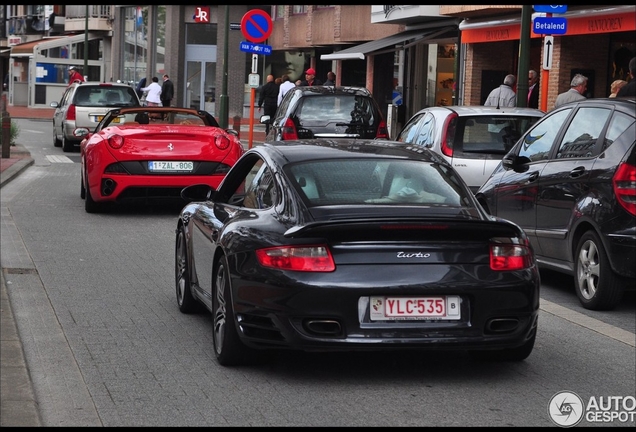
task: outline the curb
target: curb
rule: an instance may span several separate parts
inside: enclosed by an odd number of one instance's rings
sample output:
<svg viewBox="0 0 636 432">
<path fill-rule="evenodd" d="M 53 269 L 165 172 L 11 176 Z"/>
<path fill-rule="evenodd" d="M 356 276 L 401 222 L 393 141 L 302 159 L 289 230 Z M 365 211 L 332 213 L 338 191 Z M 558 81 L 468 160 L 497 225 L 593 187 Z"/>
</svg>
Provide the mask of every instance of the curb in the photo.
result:
<svg viewBox="0 0 636 432">
<path fill-rule="evenodd" d="M 34 159 L 29 156 L 21 159 L 16 162 L 10 166 L 0 173 L 0 188 L 12 180 L 34 163 Z"/>
</svg>

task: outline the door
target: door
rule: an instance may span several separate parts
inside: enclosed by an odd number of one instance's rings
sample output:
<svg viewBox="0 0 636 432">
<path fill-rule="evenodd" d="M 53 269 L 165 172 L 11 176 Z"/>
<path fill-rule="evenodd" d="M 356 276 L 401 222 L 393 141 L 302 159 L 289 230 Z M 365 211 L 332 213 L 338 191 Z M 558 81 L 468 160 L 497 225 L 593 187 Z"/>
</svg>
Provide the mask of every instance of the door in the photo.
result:
<svg viewBox="0 0 636 432">
<path fill-rule="evenodd" d="M 185 102 L 186 107 L 208 111 L 211 115 L 215 115 L 216 83 L 216 70 L 217 66 L 216 59 L 217 55 L 216 45 L 199 45 L 191 44 L 186 46 L 186 61 L 184 86 Z"/>
</svg>

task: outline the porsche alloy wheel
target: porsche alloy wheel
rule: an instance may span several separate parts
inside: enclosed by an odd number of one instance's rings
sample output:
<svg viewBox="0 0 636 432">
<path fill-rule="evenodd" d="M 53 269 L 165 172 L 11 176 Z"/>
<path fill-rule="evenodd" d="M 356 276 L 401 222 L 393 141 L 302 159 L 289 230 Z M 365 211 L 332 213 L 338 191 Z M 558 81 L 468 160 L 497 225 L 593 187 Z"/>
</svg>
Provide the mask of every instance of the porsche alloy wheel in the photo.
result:
<svg viewBox="0 0 636 432">
<path fill-rule="evenodd" d="M 231 299 L 230 288 L 230 284 L 227 261 L 224 256 L 219 261 L 213 282 L 213 323 L 214 327 L 213 336 L 213 340 L 215 352 L 218 362 L 224 366 L 232 366 L 246 363 L 250 359 L 251 351 L 240 341 L 234 320 L 234 316 Z"/>
<path fill-rule="evenodd" d="M 175 245 L 175 278 L 176 296 L 179 309 L 182 313 L 189 313 L 197 310 L 197 302 L 192 293 L 189 266 L 188 261 L 185 231 L 185 227 L 180 227 L 178 230 Z"/>
<path fill-rule="evenodd" d="M 592 310 L 609 310 L 614 308 L 621 300 L 623 293 L 623 284 L 620 277 L 613 272 L 606 251 L 598 235 L 592 231 L 588 231 L 580 238 L 575 255 L 575 282 L 576 292 L 583 307 Z"/>
</svg>

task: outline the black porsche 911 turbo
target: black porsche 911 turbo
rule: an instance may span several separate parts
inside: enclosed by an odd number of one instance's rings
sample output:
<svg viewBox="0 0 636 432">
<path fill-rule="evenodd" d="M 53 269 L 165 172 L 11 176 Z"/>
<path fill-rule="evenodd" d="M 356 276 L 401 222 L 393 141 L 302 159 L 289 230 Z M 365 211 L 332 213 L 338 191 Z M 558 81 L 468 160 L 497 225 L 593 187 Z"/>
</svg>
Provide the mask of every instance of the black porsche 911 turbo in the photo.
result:
<svg viewBox="0 0 636 432">
<path fill-rule="evenodd" d="M 175 245 L 175 279 L 177 303 L 183 313 L 206 309 L 213 314 L 213 341 L 217 362 L 226 366 L 248 363 L 270 350 L 280 348 L 316 351 L 431 349 L 461 349 L 480 359 L 520 361 L 532 354 L 537 331 L 540 279 L 533 251 L 523 230 L 512 222 L 487 215 L 456 171 L 442 158 L 420 146 L 391 141 L 342 138 L 275 142 L 252 148 L 236 162 L 217 189 L 199 184 L 183 188 L 182 197 L 188 202 L 178 217 Z"/>
</svg>

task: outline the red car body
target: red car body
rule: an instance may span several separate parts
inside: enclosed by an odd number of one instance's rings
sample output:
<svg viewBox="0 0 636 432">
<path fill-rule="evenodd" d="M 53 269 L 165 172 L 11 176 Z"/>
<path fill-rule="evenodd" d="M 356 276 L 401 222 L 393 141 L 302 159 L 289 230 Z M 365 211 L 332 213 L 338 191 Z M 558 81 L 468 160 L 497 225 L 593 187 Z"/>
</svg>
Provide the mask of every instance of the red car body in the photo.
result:
<svg viewBox="0 0 636 432">
<path fill-rule="evenodd" d="M 235 131 L 222 129 L 209 113 L 192 109 L 168 107 L 164 108 L 143 107 L 111 110 L 93 131 L 86 130 L 86 135 L 80 145 L 81 165 L 81 196 L 85 201 L 85 210 L 90 213 L 99 211 L 104 203 L 163 198 L 179 198 L 181 189 L 191 184 L 204 183 L 216 188 L 229 170 L 245 151 Z"/>
</svg>

